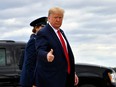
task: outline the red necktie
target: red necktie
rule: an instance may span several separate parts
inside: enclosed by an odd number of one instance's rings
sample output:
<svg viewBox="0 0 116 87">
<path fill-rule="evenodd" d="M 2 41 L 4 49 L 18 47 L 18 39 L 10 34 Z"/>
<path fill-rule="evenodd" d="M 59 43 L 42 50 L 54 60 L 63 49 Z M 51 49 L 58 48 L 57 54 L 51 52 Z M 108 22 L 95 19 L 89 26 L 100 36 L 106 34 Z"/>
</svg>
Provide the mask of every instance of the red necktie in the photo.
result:
<svg viewBox="0 0 116 87">
<path fill-rule="evenodd" d="M 57 32 L 60 39 L 60 41 L 62 45 L 66 58 L 68 66 L 68 72 L 70 75 L 70 64 L 68 52 L 66 46 L 64 39 L 61 34 L 60 30 L 57 31 Z"/>
</svg>

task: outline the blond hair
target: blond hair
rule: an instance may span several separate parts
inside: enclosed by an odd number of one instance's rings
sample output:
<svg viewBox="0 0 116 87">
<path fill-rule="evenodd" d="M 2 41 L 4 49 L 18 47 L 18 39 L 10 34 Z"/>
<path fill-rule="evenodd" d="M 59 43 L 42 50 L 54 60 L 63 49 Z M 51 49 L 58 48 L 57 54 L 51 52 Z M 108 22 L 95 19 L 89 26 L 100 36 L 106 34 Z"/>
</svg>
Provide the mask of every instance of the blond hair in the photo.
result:
<svg viewBox="0 0 116 87">
<path fill-rule="evenodd" d="M 57 14 L 55 13 L 64 14 L 64 10 L 61 8 L 57 7 L 53 7 L 49 9 L 48 16 L 51 14 Z"/>
</svg>

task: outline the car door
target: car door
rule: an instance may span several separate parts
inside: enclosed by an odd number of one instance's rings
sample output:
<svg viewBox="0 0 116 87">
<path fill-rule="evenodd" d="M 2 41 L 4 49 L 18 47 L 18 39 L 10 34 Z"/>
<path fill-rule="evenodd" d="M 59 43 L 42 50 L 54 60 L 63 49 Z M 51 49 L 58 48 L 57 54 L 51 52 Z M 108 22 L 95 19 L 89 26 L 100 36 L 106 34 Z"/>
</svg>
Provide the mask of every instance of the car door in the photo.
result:
<svg viewBox="0 0 116 87">
<path fill-rule="evenodd" d="M 4 45 L 0 45 L 0 78 L 4 77 L 8 77 L 12 76 L 12 75 L 14 71 L 14 63 L 13 50 L 13 46 L 10 45 L 10 46 L 6 44 L 2 44 Z"/>
</svg>

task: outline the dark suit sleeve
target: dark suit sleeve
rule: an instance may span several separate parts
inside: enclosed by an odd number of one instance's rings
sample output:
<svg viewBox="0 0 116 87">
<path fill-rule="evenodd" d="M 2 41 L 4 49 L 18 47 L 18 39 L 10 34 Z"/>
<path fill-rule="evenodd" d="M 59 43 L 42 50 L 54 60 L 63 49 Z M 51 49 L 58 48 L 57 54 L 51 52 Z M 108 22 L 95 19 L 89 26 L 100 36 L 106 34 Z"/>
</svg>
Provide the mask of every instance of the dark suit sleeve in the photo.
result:
<svg viewBox="0 0 116 87">
<path fill-rule="evenodd" d="M 38 57 L 45 61 L 47 60 L 46 57 L 47 59 L 48 47 L 48 42 L 46 37 L 45 34 L 41 33 L 43 32 L 38 32 L 36 39 L 36 43 L 35 43 L 37 51 Z"/>
</svg>

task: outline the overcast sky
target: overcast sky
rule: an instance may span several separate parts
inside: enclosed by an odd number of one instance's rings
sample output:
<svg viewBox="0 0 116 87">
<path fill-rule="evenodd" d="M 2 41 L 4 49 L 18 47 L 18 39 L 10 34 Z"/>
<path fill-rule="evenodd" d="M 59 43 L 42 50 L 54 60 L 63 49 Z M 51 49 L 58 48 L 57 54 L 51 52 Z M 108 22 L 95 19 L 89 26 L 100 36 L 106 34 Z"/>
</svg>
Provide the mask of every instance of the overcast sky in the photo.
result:
<svg viewBox="0 0 116 87">
<path fill-rule="evenodd" d="M 0 0 L 0 40 L 4 39 L 20 41 L 24 41 L 27 42 L 30 36 L 32 29 L 33 28 L 29 25 L 31 21 L 32 21 L 39 17 L 43 16 L 47 16 L 47 15 L 49 8 L 56 6 L 63 8 L 65 10 L 65 14 L 63 23 L 61 27 L 64 31 L 69 41 L 73 51 L 75 58 L 75 63 L 85 63 L 94 64 L 111 67 L 116 67 L 116 0 L 61 0 L 12 0 Z"/>
</svg>

